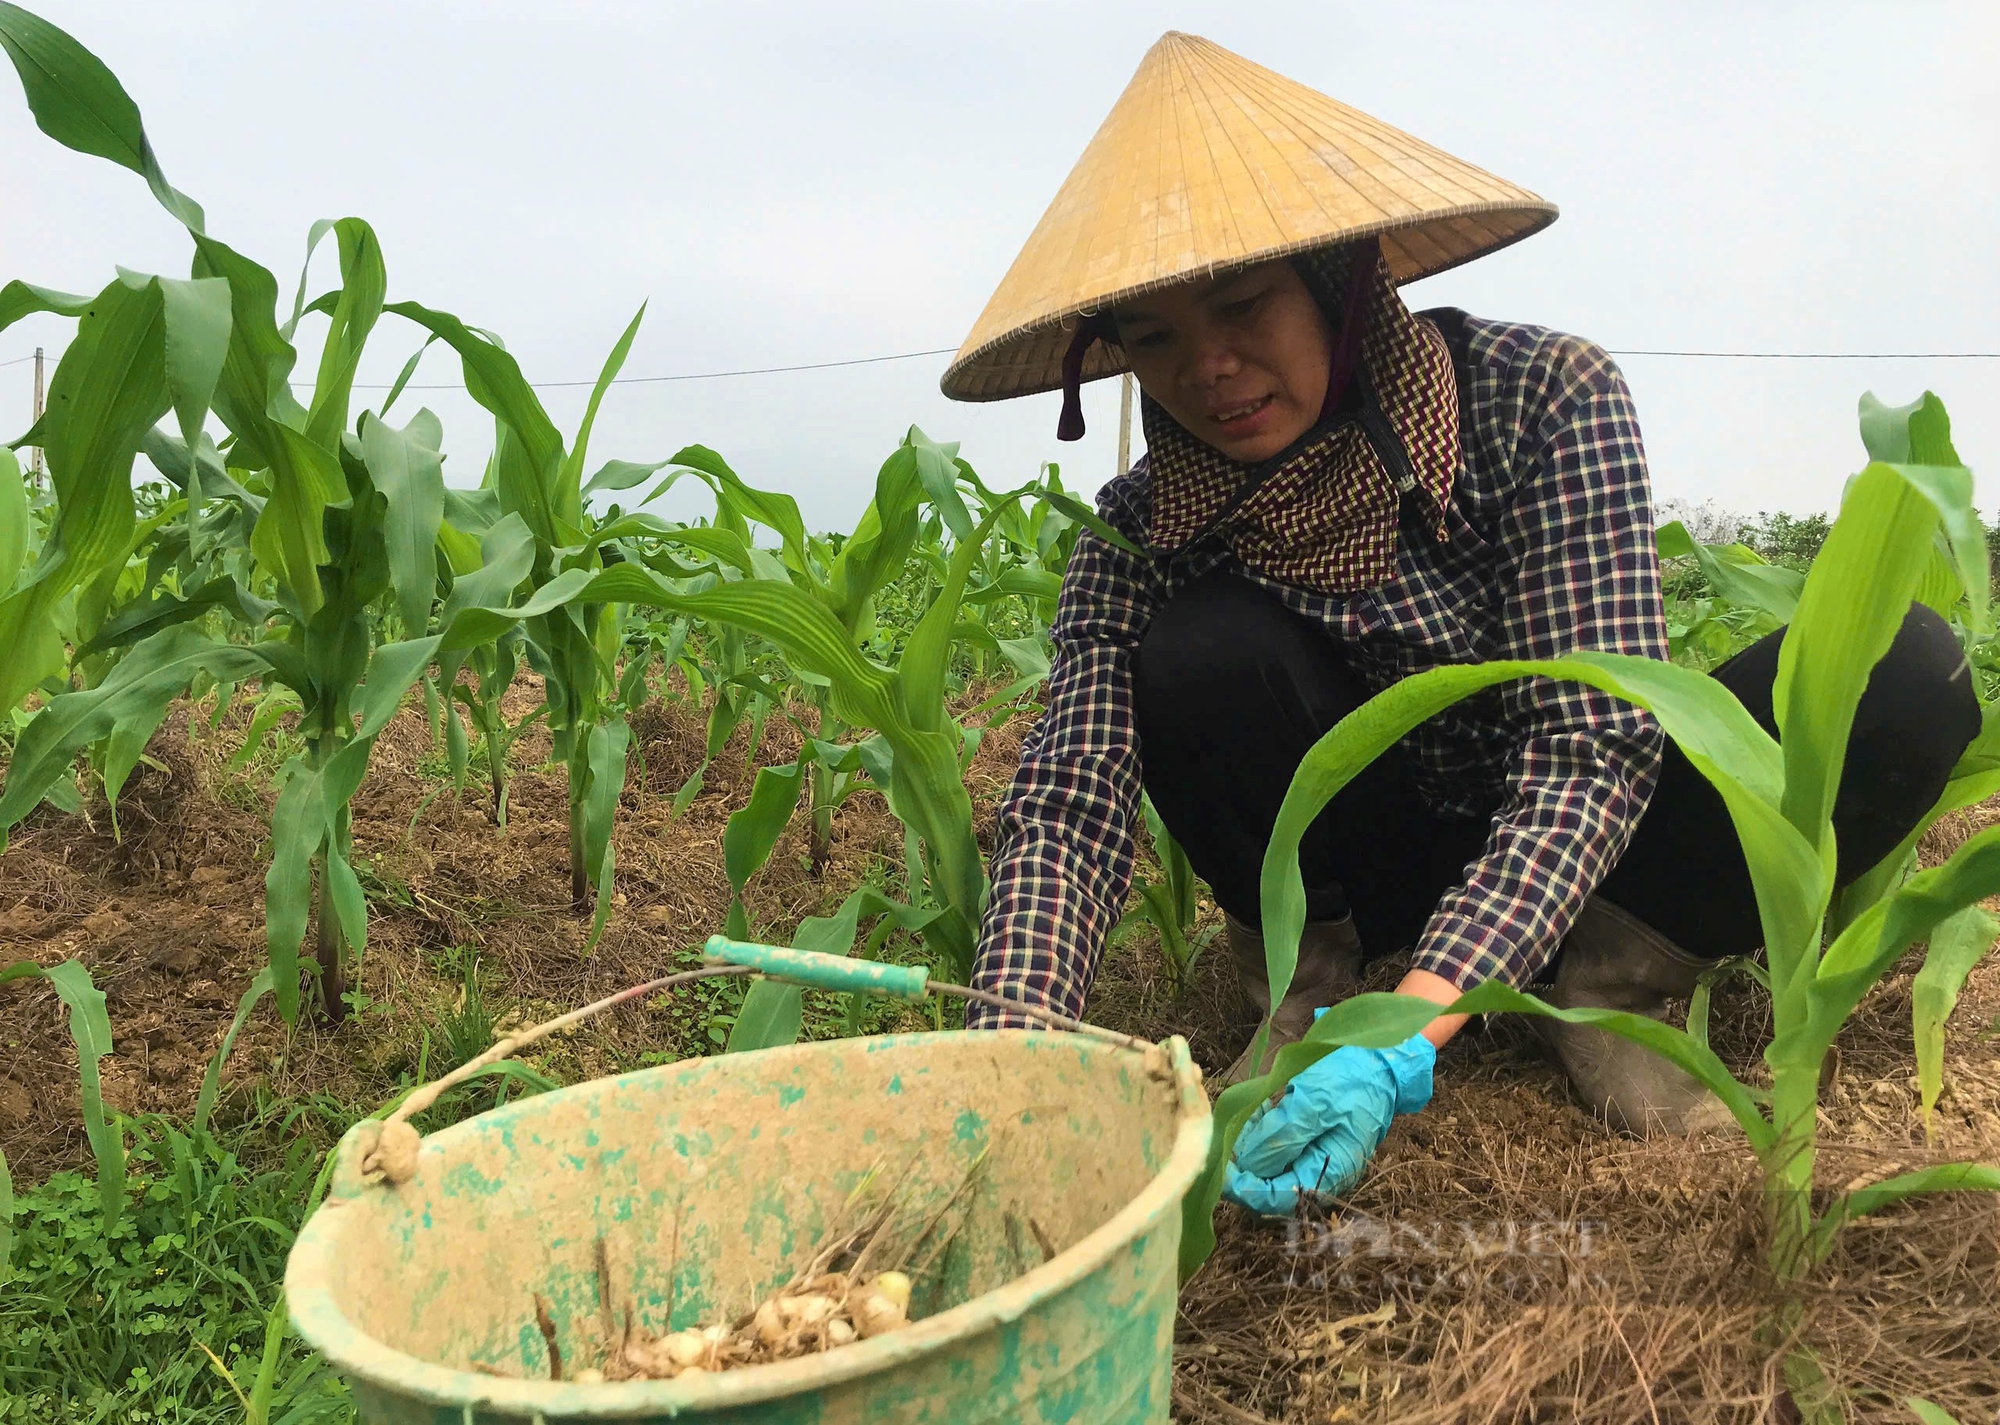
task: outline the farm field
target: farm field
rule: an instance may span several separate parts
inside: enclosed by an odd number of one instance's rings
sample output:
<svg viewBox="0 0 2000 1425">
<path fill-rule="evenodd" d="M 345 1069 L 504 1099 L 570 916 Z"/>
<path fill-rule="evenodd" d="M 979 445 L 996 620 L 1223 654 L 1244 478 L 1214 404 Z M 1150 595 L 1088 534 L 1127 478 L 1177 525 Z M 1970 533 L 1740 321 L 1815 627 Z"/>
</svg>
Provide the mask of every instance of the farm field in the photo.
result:
<svg viewBox="0 0 2000 1425">
<path fill-rule="evenodd" d="M 1298 1236 L 1225 1208 L 1217 1258 L 1186 1292 L 1177 1339 L 1176 1408 L 1189 1421 L 1508 1418 L 1532 1406 L 1570 1419 L 1641 1419 L 1649 1390 L 1668 1418 L 1750 1419 L 1776 1389 L 1749 1343 L 1756 1310 L 1754 1168 L 1745 1149 L 1622 1140 L 1567 1102 L 1560 1074 L 1519 1027 L 1495 1018 L 1448 1049 L 1433 1110 L 1396 1127 L 1341 1224 L 1315 1223 Z M 493 829 L 476 793 L 438 795 L 411 826 L 411 809 L 449 781 L 417 704 L 391 723 L 356 802 L 356 853 L 370 869 L 372 939 L 355 981 L 368 1005 L 336 1031 L 306 1020 L 288 1030 L 265 1001 L 235 1044 L 215 1125 L 252 1175 L 309 1171 L 346 1123 L 478 1044 L 467 1001 L 500 1024 L 537 1019 L 663 972 L 728 914 L 718 838 L 752 785 L 740 732 L 680 819 L 665 822 L 673 788 L 700 759 L 705 728 L 689 711 L 657 706 L 636 732 L 637 766 L 618 811 L 621 907 L 590 958 L 567 902 L 562 781 L 528 733 L 508 832 Z M 171 713 L 121 802 L 122 844 L 104 816 L 41 812 L 13 836 L 0 915 L 0 960 L 81 961 L 107 994 L 114 1052 L 101 1064 L 107 1100 L 150 1135 L 160 1117 L 184 1128 L 242 991 L 264 962 L 256 905 L 267 856 L 269 795 L 251 770 L 229 770 L 247 721 L 238 713 L 217 729 L 184 704 Z M 33 1254 L 89 1251 L 90 1160 L 65 1009 L 46 986 L 9 985 L 7 1070 L 0 1088 L 0 1141 L 20 1194 L 15 1269 L 0 1360 L 16 1419 L 240 1419 L 194 1342 L 240 1364 L 262 1348 L 262 1319 L 302 1197 L 285 1197 L 278 1226 L 253 1228 L 263 1268 L 233 1300 L 160 1303 L 151 1269 L 86 1284 Z M 1850 1235 L 1816 1299 L 1812 1329 L 1846 1379 L 1971 1407 L 1990 1398 L 1994 1207 L 1972 1197 L 1935 1200 Z M 1970 978 L 1953 1021 L 1934 1140 L 1924 1140 L 1909 1056 L 1910 967 L 1885 979 L 1843 1036 L 1840 1076 L 1827 1100 L 1829 1149 L 1848 1176 L 1872 1176 L 1940 1157 L 2000 1153 L 2000 1060 L 1987 1029 L 2000 1014 L 2000 965 L 1989 961 Z M 1254 1014 L 1214 957 L 1199 958 L 1183 997 L 1175 999 L 1149 927 L 1110 952 L 1091 1007 L 1094 1022 L 1140 1034 L 1185 1033 L 1209 1068 L 1227 1063 L 1254 1028 Z M 791 826 L 748 895 L 753 926 L 772 935 L 827 909 L 895 854 L 901 834 L 877 795 L 843 807 L 824 877 L 812 875 L 805 825 Z M 729 1001 L 685 995 L 643 1002 L 528 1057 L 536 1072 L 562 1083 L 716 1049 Z M 165 1190 L 166 1162 L 135 1162 L 130 1246 L 201 1230 Z M 991 737 L 968 777 L 983 833 L 1018 746 L 1019 724 Z M 1765 1008 L 1747 987 L 1717 1002 L 1718 1043 L 1754 1053 Z M 1982 807 L 1936 833 L 1927 860 L 1995 813 Z M 95 1312 L 155 1320 L 144 1336 L 89 1329 Z M 173 1249 L 195 1283 L 213 1246 Z M 838 1007 L 815 1006 L 814 1032 L 838 1031 Z M 427 1128 L 481 1104 L 460 1100 L 425 1121 Z M 787 755 L 777 727 L 763 757 Z M 68 1341 L 29 1338 L 52 1323 Z"/>
<path fill-rule="evenodd" d="M 170 185 L 129 94 L 75 39 L 4 3 L 0 32 L 44 133 L 142 180 L 192 246 L 192 277 L 119 272 L 95 295 L 0 287 L 0 330 L 32 314 L 75 323 L 27 447 L 47 456 L 46 488 L 0 448 L 0 1422 L 312 1422 L 356 1419 L 348 1386 L 298 1336 L 282 1290 L 288 1253 L 327 1195 L 345 1130 L 406 1111 L 422 1134 L 605 1076 L 823 1040 L 958 1027 L 963 1007 L 805 990 L 776 977 L 717 977 L 642 996 L 489 1063 L 508 1036 L 653 979 L 700 968 L 711 935 L 925 970 L 939 983 L 970 983 L 1000 800 L 1047 697 L 1058 594 L 1079 542 L 1126 543 L 1050 466 L 998 475 L 913 426 L 888 440 L 871 496 L 842 530 L 809 529 L 794 492 L 753 483 L 707 445 L 604 460 L 591 437 L 646 311 L 612 340 L 581 422 L 559 430 L 511 352 L 476 320 L 395 299 L 378 234 L 359 217 L 315 225 L 297 287 L 209 231 L 199 204 Z M 1203 1422 L 1994 1420 L 2000 1394 L 2000 844 L 2000 657 L 1986 528 L 1940 401 L 1861 401 L 1860 464 L 1839 516 L 1658 529 L 1672 663 L 1608 655 L 1432 669 L 1387 689 L 1309 752 L 1272 839 L 1261 907 L 1274 981 L 1304 917 L 1296 839 L 1347 775 L 1458 698 L 1518 676 L 1569 677 L 1648 706 L 1728 798 L 1757 880 L 1768 953 L 1716 966 L 1670 1028 L 1596 1009 L 1557 1011 L 1495 982 L 1471 990 L 1426 1111 L 1397 1121 L 1361 1184 L 1331 1207 L 1275 1223 L 1218 1200 L 1232 1139 L 1258 1104 L 1335 1046 L 1402 1042 L 1441 1007 L 1383 993 L 1343 1001 L 1263 1077 L 1212 1095 L 1209 1155 L 1172 1212 L 1181 1255 L 1170 1374 L 1174 1418 Z M 1950 623 L 1986 716 L 1938 802 L 1903 847 L 1836 891 L 1830 820 L 1855 701 L 1913 601 Z M 1147 802 L 1137 878 L 1089 1001 L 1090 1024 L 1152 1042 L 1178 1035 L 1211 1077 L 1260 1033 L 1206 890 Z M 1538 1013 L 1625 1032 L 1702 1076 L 1736 1118 L 1728 1134 L 1694 1141 L 1621 1137 L 1575 1105 L 1528 1019 Z M 453 434 L 408 389 L 423 359 L 451 368 L 491 420 L 492 454 L 476 487 L 444 479 Z M 1781 625 L 1790 628 L 1775 739 L 1704 672 Z M 527 1359 L 566 1382 L 548 1304 L 522 1286 L 522 1357 L 465 1366 L 508 1377 Z M 925 1235 L 980 1172 L 971 1128 L 937 1153 L 963 1174 Z M 386 394 L 356 385 L 367 350 L 408 358 Z M 661 1325 L 679 1328 L 679 1216 Z M 689 522 L 649 512 L 674 487 L 703 506 Z M 1374 962 L 1366 990 L 1392 990 L 1408 954 Z M 410 1095 L 454 1070 L 471 1075 L 419 1110 Z M 601 1237 L 597 1283 L 606 1345 L 613 1315 Z"/>
</svg>

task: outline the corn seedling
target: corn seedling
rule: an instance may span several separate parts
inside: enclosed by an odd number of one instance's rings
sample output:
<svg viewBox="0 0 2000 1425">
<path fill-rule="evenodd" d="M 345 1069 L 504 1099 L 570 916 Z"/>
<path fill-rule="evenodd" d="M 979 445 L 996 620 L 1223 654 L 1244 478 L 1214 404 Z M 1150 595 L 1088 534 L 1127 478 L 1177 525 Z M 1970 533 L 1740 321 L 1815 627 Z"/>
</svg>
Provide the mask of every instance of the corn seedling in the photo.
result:
<svg viewBox="0 0 2000 1425">
<path fill-rule="evenodd" d="M 1969 1163 L 1938 1165 L 1833 1194 L 1814 1210 L 1818 1101 L 1823 1063 L 1849 1013 L 1912 945 L 1929 940 L 1925 993 L 1916 1013 L 1920 1071 L 1932 1085 L 1939 1060 L 1935 1037 L 1950 999 L 1993 938 L 1994 923 L 1976 905 L 2000 890 L 2000 827 L 1975 835 L 1942 865 L 1903 879 L 1904 850 L 1863 881 L 1874 893 L 1827 943 L 1836 859 L 1831 815 L 1853 716 L 1872 668 L 1887 650 L 1926 577 L 1941 529 L 1971 624 L 1986 625 L 1988 577 L 1985 537 L 1972 506 L 1972 480 L 1952 450 L 1943 406 L 1931 396 L 1896 410 L 1864 397 L 1861 428 L 1872 462 L 1848 484 L 1839 518 L 1804 583 L 1782 652 L 1775 698 L 1780 737 L 1774 741 L 1725 688 L 1700 672 L 1656 661 L 1587 651 L 1554 660 L 1447 667 L 1411 677 L 1374 698 L 1322 738 L 1303 760 L 1284 803 L 1263 865 L 1262 912 L 1274 1001 L 1291 982 L 1306 907 L 1297 846 L 1309 823 L 1352 776 L 1420 722 L 1475 691 L 1524 675 L 1568 679 L 1600 688 L 1650 710 L 1723 797 L 1745 850 L 1764 928 L 1775 1032 L 1763 1055 L 1773 1081 L 1767 1094 L 1739 1081 L 1696 1036 L 1648 1018 L 1599 1009 L 1559 1010 L 1497 981 L 1478 986 L 1444 1009 L 1404 995 L 1362 994 L 1328 1010 L 1300 1044 L 1279 1051 L 1272 1073 L 1221 1095 L 1211 1167 L 1187 1202 L 1182 1271 L 1192 1273 L 1210 1253 L 1222 1167 L 1251 1112 L 1299 1071 L 1340 1044 L 1394 1045 L 1443 1013 L 1521 1012 L 1598 1026 L 1663 1054 L 1716 1094 L 1741 1127 L 1764 1172 L 1769 1266 L 1780 1285 L 1796 1283 L 1828 1256 L 1848 1221 L 1921 1194 L 1964 1189 L 2000 1190 L 2000 1167 Z M 1991 781 L 2000 743 L 1991 718 L 1923 827 Z M 1786 1367 L 1796 1400 L 1815 1419 L 1837 1419 L 1836 1394 L 1808 1355 L 1794 1350 Z M 1773 1330 L 1780 1339 L 1798 1319 L 1799 1297 L 1787 1295 Z"/>
<path fill-rule="evenodd" d="M 115 1113 L 107 1109 L 102 1092 L 99 1061 L 112 1052 L 112 1036 L 103 992 L 96 988 L 86 968 L 78 961 L 66 961 L 47 969 L 27 961 L 18 961 L 0 970 L 0 986 L 15 980 L 34 978 L 46 980 L 69 1010 L 71 1036 L 78 1052 L 80 1097 L 87 1135 L 96 1166 L 99 1208 L 109 1228 L 124 1209 L 127 1153 L 123 1129 Z M 0 1251 L 0 1268 L 7 1263 L 7 1254 Z"/>
<path fill-rule="evenodd" d="M 1201 936 L 1191 935 L 1197 918 L 1198 880 L 1184 851 L 1171 835 L 1148 796 L 1142 795 L 1142 812 L 1150 834 L 1157 875 L 1140 875 L 1133 886 L 1140 902 L 1126 913 L 1112 934 L 1119 939 L 1146 925 L 1152 925 L 1159 939 L 1163 964 L 1172 993 L 1177 999 L 1185 990 L 1195 959 L 1215 932 L 1214 927 Z"/>
<path fill-rule="evenodd" d="M 343 1015 L 346 954 L 366 947 L 366 900 L 350 860 L 348 803 L 360 782 L 376 737 L 437 654 L 492 638 L 518 616 L 509 610 L 464 610 L 442 632 L 389 643 L 378 638 L 383 603 L 393 604 L 406 629 L 425 629 L 436 590 L 443 493 L 438 421 L 422 410 L 400 429 L 365 410 L 348 430 L 354 375 L 376 319 L 390 309 L 463 333 L 452 320 L 409 304 L 385 307 L 386 272 L 372 228 L 356 218 L 315 224 L 306 251 L 334 237 L 342 285 L 308 305 L 302 283 L 286 320 L 272 273 L 206 233 L 200 208 L 165 182 L 133 102 L 106 68 L 65 33 L 12 5 L 0 4 L 0 41 L 14 61 L 38 124 L 58 142 L 137 170 L 194 242 L 194 278 L 178 280 L 124 274 L 90 300 L 11 282 L 0 296 L 0 328 L 35 310 L 75 317 L 78 331 L 58 366 L 40 431 L 57 494 L 56 524 L 36 566 L 0 606 L 0 705 L 11 707 L 63 658 L 52 612 L 66 593 L 111 570 L 122 571 L 133 552 L 132 462 L 142 446 L 163 450 L 191 557 L 220 532 L 204 522 L 210 490 L 238 508 L 233 527 L 248 530 L 247 554 L 195 596 L 162 588 L 109 621 L 83 652 L 124 650 L 101 683 L 53 698 L 20 736 L 0 806 L 0 832 L 36 806 L 81 749 L 109 740 L 107 790 L 134 764 L 169 698 L 201 675 L 233 686 L 249 679 L 290 689 L 300 704 L 302 748 L 281 770 L 266 902 L 267 940 L 279 1007 L 289 1020 L 298 1010 L 297 954 L 316 909 L 318 998 L 329 1018 Z M 328 319 L 309 404 L 293 395 L 294 331 L 309 313 Z M 223 642 L 198 630 L 196 619 L 226 601 L 248 614 L 250 643 Z M 202 429 L 211 407 L 230 433 L 218 460 Z M 171 409 L 179 430 L 178 447 L 152 428 Z M 277 595 L 265 602 L 245 587 L 252 577 Z"/>
</svg>

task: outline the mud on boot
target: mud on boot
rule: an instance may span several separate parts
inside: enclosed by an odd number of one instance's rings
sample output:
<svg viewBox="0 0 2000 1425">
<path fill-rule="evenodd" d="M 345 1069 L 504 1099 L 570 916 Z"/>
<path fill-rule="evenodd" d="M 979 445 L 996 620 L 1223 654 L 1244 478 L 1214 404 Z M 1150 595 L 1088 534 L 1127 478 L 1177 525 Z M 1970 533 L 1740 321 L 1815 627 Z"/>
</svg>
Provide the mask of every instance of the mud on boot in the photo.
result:
<svg viewBox="0 0 2000 1425">
<path fill-rule="evenodd" d="M 1566 1072 L 1573 1095 L 1615 1129 L 1636 1134 L 1682 1135 L 1725 1130 L 1735 1122 L 1725 1105 L 1691 1075 L 1656 1052 L 1605 1030 L 1538 1016 L 1533 1023 Z M 1603 897 L 1595 895 L 1585 903 L 1563 944 L 1553 988 L 1541 997 L 1558 1008 L 1594 1007 L 1618 1010 L 1664 1020 L 1671 1001 L 1687 999 L 1709 962 L 1690 954 Z"/>
</svg>

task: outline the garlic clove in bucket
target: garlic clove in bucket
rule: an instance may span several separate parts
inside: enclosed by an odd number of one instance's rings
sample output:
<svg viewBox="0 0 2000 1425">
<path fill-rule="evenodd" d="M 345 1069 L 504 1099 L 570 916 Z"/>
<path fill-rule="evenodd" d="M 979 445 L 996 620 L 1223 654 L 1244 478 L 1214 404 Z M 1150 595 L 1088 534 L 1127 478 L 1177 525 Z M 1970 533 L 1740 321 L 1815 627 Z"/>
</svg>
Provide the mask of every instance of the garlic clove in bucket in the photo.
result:
<svg viewBox="0 0 2000 1425">
<path fill-rule="evenodd" d="M 876 1275 L 869 1284 L 874 1291 L 894 1302 L 898 1308 L 906 1314 L 911 1299 L 912 1285 L 910 1278 L 901 1271 L 884 1271 Z"/>
</svg>

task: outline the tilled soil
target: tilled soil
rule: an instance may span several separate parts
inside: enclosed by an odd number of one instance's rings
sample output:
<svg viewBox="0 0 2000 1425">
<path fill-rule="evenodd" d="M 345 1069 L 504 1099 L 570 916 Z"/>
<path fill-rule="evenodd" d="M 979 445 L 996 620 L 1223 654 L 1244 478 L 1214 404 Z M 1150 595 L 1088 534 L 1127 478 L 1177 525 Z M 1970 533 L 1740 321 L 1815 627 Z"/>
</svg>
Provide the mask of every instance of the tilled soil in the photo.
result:
<svg viewBox="0 0 2000 1425">
<path fill-rule="evenodd" d="M 1752 1160 L 1738 1144 L 1638 1141 L 1613 1135 L 1567 1101 L 1561 1078 L 1520 1025 L 1487 1019 L 1460 1035 L 1442 1056 L 1432 1107 L 1395 1125 L 1368 1177 L 1329 1219 L 1273 1226 L 1225 1207 L 1217 1255 L 1183 1295 L 1175 1416 L 1192 1421 L 1740 1421 L 1785 1419 L 1776 1355 L 1755 1330 L 1766 1299 Z M 251 1018 L 225 1074 L 225 1118 L 261 1094 L 359 1107 L 381 1101 L 415 1073 L 475 958 L 494 1009 L 528 1023 L 667 971 L 721 925 L 729 900 L 720 835 L 752 785 L 748 729 L 739 729 L 683 815 L 670 817 L 671 794 L 700 763 L 705 719 L 684 704 L 665 704 L 634 719 L 634 764 L 615 830 L 619 900 L 596 952 L 582 955 L 586 926 L 569 908 L 563 781 L 539 729 L 517 742 L 510 826 L 494 828 L 476 772 L 461 801 L 447 786 L 420 709 L 406 710 L 384 735 L 354 809 L 356 853 L 371 899 L 370 943 L 356 978 L 369 1006 L 340 1028 L 284 1027 L 267 1001 Z M 216 731 L 177 708 L 121 800 L 116 833 L 101 802 L 72 817 L 37 812 L 0 857 L 0 961 L 82 959 L 107 997 L 116 1049 L 102 1064 L 106 1098 L 124 1112 L 186 1115 L 244 989 L 263 964 L 262 879 L 268 864 L 269 760 L 226 769 L 243 736 L 240 714 Z M 1970 1421 L 1995 1420 L 2000 1393 L 2000 1204 L 1965 1194 L 1917 1202 L 1852 1229 L 1821 1276 L 1806 1333 L 1833 1375 L 1858 1394 L 1854 1419 L 1911 1420 L 1900 1400 L 1921 1393 Z M 1944 1159 L 2000 1160 L 2000 960 L 1990 959 L 1970 979 L 1950 1027 L 1944 1095 L 1927 1136 L 1919 1115 L 1910 1039 L 1910 964 L 1883 982 L 1842 1036 L 1840 1073 L 1824 1097 L 1824 1180 L 1839 1187 Z M 38 980 L 0 988 L 0 1142 L 19 1186 L 87 1161 L 66 1011 Z M 1206 955 L 1176 998 L 1144 932 L 1108 954 L 1091 1002 L 1098 1023 L 1152 1036 L 1180 1032 L 1211 1071 L 1230 1062 L 1254 1024 L 1219 952 Z M 827 865 L 814 873 L 801 815 L 746 895 L 753 925 L 776 936 L 835 905 L 882 861 L 901 862 L 901 829 L 873 792 L 841 808 Z M 632 1004 L 535 1058 L 547 1073 L 570 1080 L 714 1049 L 710 1000 Z M 1747 1072 L 1768 1022 L 1759 994 L 1740 985 L 1717 993 L 1716 1048 Z M 969 774 L 984 846 L 1024 728 L 989 733 Z M 1925 851 L 1934 860 L 2000 810 L 1984 808 L 1941 829 Z M 764 763 L 788 759 L 798 733 L 774 717 L 757 752 Z M 517 717 L 540 693 L 526 678 L 510 696 Z M 1378 963 L 1370 987 L 1392 988 L 1399 966 Z"/>
</svg>

